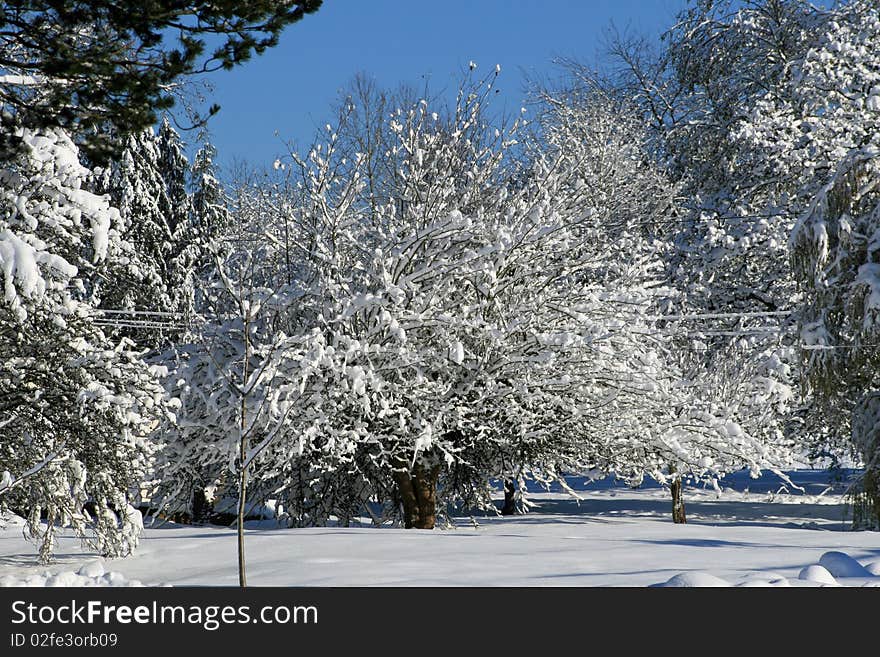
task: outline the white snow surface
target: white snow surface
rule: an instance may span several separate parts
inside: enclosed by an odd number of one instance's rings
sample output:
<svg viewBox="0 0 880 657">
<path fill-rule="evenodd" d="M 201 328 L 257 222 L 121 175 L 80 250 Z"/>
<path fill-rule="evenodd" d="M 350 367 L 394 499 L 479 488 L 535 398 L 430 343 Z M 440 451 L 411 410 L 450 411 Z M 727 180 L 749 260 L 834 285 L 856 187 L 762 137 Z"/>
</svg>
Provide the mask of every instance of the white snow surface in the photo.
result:
<svg viewBox="0 0 880 657">
<path fill-rule="evenodd" d="M 536 506 L 528 514 L 506 517 L 457 515 L 451 528 L 426 531 L 370 526 L 366 518 L 361 526 L 288 529 L 271 520 L 250 522 L 246 540 L 249 584 L 267 586 L 727 586 L 880 586 L 880 543 L 876 532 L 850 532 L 840 483 L 829 490 L 826 472 L 803 471 L 789 474 L 806 492 L 790 491 L 771 475 L 756 481 L 742 475 L 721 482 L 720 493 L 708 487 L 688 487 L 685 492 L 688 525 L 671 523 L 668 490 L 653 484 L 636 489 L 604 482 L 569 481 L 582 498 L 579 502 L 558 489 L 531 494 Z M 0 586 L 237 585 L 235 529 L 214 526 L 148 525 L 137 552 L 129 558 L 104 561 L 81 547 L 79 540 L 67 534 L 60 537 L 56 561 L 48 566 L 37 565 L 32 546 L 22 538 L 21 524 L 9 519 L 0 523 Z"/>
</svg>

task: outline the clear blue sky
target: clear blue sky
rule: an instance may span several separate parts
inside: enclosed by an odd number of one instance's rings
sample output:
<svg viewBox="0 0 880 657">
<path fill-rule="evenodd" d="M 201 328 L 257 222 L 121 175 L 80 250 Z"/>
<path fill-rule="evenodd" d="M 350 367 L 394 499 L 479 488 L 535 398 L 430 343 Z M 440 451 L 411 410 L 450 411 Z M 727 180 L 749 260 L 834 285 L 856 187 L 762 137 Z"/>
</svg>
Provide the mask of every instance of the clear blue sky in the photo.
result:
<svg viewBox="0 0 880 657">
<path fill-rule="evenodd" d="M 553 57 L 573 57 L 588 64 L 594 63 L 609 25 L 654 37 L 673 24 L 676 13 L 685 6 L 687 0 L 446 0 L 442 3 L 423 0 L 326 0 L 320 10 L 286 29 L 277 46 L 232 71 L 219 71 L 206 78 L 214 88 L 207 100 L 221 104 L 221 110 L 208 124 L 221 166 L 238 159 L 257 165 L 266 165 L 285 152 L 284 142 L 292 140 L 302 147 L 310 143 L 317 127 L 332 120 L 331 108 L 343 87 L 360 71 L 372 76 L 381 87 L 396 88 L 402 81 L 422 85 L 424 75 L 429 76 L 431 89 L 453 88 L 470 59 L 478 63 L 478 74 L 500 64 L 503 70 L 497 84 L 502 104 L 517 109 L 522 99 L 525 77 L 553 75 Z"/>
</svg>

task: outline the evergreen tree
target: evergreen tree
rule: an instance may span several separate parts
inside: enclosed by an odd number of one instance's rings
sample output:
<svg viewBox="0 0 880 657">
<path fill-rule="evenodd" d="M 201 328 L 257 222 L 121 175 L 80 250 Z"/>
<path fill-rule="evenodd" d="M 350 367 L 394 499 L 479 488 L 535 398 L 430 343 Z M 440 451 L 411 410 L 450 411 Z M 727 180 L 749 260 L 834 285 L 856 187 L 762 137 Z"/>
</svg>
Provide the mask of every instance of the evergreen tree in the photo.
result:
<svg viewBox="0 0 880 657">
<path fill-rule="evenodd" d="M 4 292 L 0 308 L 0 505 L 26 516 L 28 534 L 38 542 L 41 559 L 49 560 L 55 547 L 54 537 L 60 526 L 70 526 L 104 555 L 125 555 L 136 546 L 141 525 L 140 515 L 132 506 L 149 465 L 153 449 L 146 437 L 164 407 L 164 391 L 158 386 L 157 372 L 143 361 L 129 340 L 110 340 L 98 325 L 99 318 L 85 298 L 88 281 L 115 268 L 107 263 L 121 252 L 117 212 L 106 200 L 85 190 L 88 172 L 79 162 L 77 148 L 63 132 L 55 131 L 18 133 L 24 147 L 14 159 L 3 161 L 0 170 L 0 265 Z"/>
<path fill-rule="evenodd" d="M 216 150 L 210 142 L 205 142 L 195 155 L 192 163 L 191 184 L 191 210 L 193 214 L 192 223 L 193 228 L 204 240 L 208 241 L 221 237 L 230 230 L 232 222 L 231 214 L 228 207 L 228 200 L 226 192 L 218 179 L 215 162 Z"/>
<path fill-rule="evenodd" d="M 268 0 L 236 0 L 173 2 L 150 0 L 134 3 L 111 0 L 89 1 L 9 0 L 0 9 L 0 104 L 5 128 L 10 120 L 22 125 L 65 127 L 84 148 L 89 156 L 108 156 L 115 151 L 115 137 L 103 128 L 112 124 L 122 139 L 155 123 L 157 111 L 171 107 L 175 85 L 185 76 L 235 66 L 277 44 L 282 29 L 319 9 L 322 0 L 279 2 Z M 212 50 L 206 53 L 206 40 L 213 37 Z M 14 133 L 4 132 L 3 136 L 15 142 Z"/>
<path fill-rule="evenodd" d="M 119 269 L 97 284 L 94 293 L 102 308 L 108 310 L 108 322 L 119 325 L 121 334 L 131 337 L 144 346 L 154 348 L 166 347 L 183 329 L 193 314 L 193 267 L 198 257 L 199 237 L 192 223 L 193 219 L 187 187 L 189 168 L 179 137 L 166 119 L 157 134 L 150 128 L 128 138 L 121 156 L 113 162 L 103 180 L 104 189 L 119 210 L 124 252 L 118 260 Z"/>
</svg>

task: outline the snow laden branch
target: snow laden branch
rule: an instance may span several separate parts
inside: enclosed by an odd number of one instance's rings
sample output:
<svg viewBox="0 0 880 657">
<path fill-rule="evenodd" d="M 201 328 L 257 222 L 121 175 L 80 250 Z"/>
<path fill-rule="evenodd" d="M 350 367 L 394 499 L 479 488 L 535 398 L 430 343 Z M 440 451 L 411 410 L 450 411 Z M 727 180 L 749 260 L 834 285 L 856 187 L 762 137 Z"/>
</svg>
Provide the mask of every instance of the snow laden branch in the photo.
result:
<svg viewBox="0 0 880 657">
<path fill-rule="evenodd" d="M 40 462 L 29 468 L 29 469 L 17 476 L 13 476 L 9 471 L 4 471 L 0 480 L 0 495 L 4 495 L 27 480 L 30 477 L 36 474 L 59 457 L 60 451 L 56 451 L 48 455 Z M 61 449 L 64 449 L 62 444 Z"/>
</svg>

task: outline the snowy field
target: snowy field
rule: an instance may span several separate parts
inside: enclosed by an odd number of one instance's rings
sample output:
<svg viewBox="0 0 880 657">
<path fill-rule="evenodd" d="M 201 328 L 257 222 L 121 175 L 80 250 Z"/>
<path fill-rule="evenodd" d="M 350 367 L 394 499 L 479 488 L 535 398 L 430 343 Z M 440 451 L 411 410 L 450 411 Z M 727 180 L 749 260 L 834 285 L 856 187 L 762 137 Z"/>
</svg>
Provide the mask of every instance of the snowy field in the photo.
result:
<svg viewBox="0 0 880 657">
<path fill-rule="evenodd" d="M 618 484 L 571 482 L 583 499 L 579 502 L 557 489 L 532 495 L 536 506 L 529 514 L 511 517 L 456 517 L 452 528 L 424 531 L 364 526 L 294 529 L 278 528 L 267 521 L 252 524 L 247 536 L 248 580 L 251 585 L 274 586 L 647 586 L 654 585 L 815 586 L 819 585 L 880 586 L 880 534 L 849 531 L 841 483 L 830 481 L 827 471 L 800 471 L 789 474 L 804 492 L 792 488 L 770 474 L 757 481 L 738 475 L 727 479 L 719 492 L 709 488 L 686 488 L 688 525 L 672 524 L 668 491 L 652 484 L 636 490 Z M 116 585 L 237 585 L 235 532 L 230 528 L 166 524 L 148 529 L 135 556 L 104 562 L 88 552 L 72 536 L 61 539 L 56 562 L 47 567 L 36 563 L 32 547 L 22 538 L 21 526 L 12 521 L 0 530 L 0 585 L 65 586 Z"/>
</svg>

